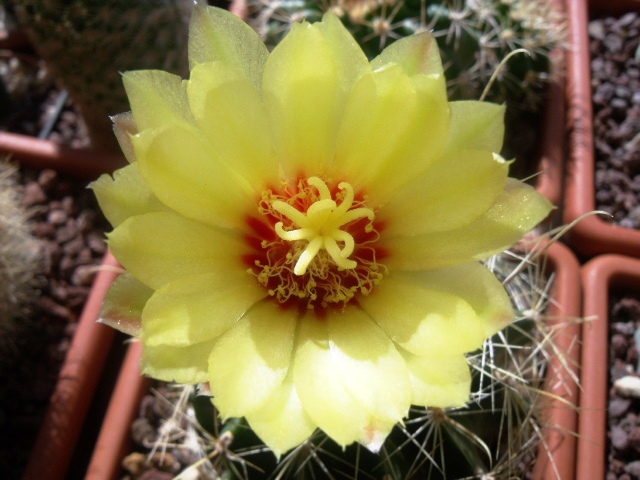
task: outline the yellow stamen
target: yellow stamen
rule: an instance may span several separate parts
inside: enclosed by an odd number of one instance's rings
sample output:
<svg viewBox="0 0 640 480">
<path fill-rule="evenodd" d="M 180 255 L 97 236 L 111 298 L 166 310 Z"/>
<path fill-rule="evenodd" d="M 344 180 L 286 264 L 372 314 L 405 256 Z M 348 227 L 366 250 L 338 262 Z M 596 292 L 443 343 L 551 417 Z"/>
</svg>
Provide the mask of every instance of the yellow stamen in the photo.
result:
<svg viewBox="0 0 640 480">
<path fill-rule="evenodd" d="M 342 182 L 337 186 L 344 192 L 344 197 L 339 206 L 331 197 L 331 193 L 325 182 L 317 177 L 311 177 L 307 179 L 308 185 L 315 187 L 319 191 L 320 198 L 307 208 L 307 212 L 301 212 L 294 207 L 280 200 L 274 201 L 272 205 L 273 209 L 289 219 L 297 229 L 284 230 L 284 222 L 278 222 L 275 226 L 276 233 L 282 240 L 293 241 L 305 240 L 309 243 L 299 257 L 294 268 L 295 275 L 303 275 L 320 250 L 324 249 L 339 268 L 344 269 L 353 269 L 357 267 L 357 262 L 347 258 L 353 253 L 355 246 L 353 236 L 340 228 L 348 223 L 363 218 L 374 219 L 374 214 L 372 210 L 362 207 L 351 210 L 354 199 L 354 189 L 348 182 Z M 342 248 L 338 245 L 338 241 L 342 244 Z"/>
</svg>

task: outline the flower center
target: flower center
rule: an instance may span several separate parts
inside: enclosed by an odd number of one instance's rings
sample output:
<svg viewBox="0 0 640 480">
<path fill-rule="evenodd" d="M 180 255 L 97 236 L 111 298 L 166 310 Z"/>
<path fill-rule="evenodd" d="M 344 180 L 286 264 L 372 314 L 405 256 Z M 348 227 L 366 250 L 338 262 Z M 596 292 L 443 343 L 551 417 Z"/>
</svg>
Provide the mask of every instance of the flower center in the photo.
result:
<svg viewBox="0 0 640 480">
<path fill-rule="evenodd" d="M 330 191 L 325 183 L 317 177 L 310 177 L 307 181 L 308 185 L 316 187 L 321 198 L 316 201 L 307 209 L 306 214 L 281 200 L 274 201 L 272 205 L 273 209 L 285 216 L 299 229 L 284 231 L 283 222 L 276 223 L 275 228 L 276 232 L 281 239 L 289 241 L 307 240 L 308 244 L 297 260 L 294 269 L 294 274 L 303 275 L 320 250 L 324 249 L 339 268 L 346 269 L 354 269 L 357 265 L 356 261 L 347 259 L 354 252 L 355 244 L 353 236 L 341 228 L 346 224 L 362 218 L 374 219 L 374 214 L 372 210 L 364 207 L 352 209 L 354 198 L 354 191 L 350 183 L 342 182 L 338 186 L 345 194 L 339 207 L 332 198 Z M 365 227 L 371 231 L 373 227 L 370 223 Z M 342 250 L 338 245 L 338 241 L 343 244 Z"/>
<path fill-rule="evenodd" d="M 301 180 L 293 191 L 287 188 L 281 194 L 269 190 L 263 193 L 258 209 L 261 214 L 260 222 L 248 222 L 259 238 L 252 238 L 249 243 L 253 245 L 257 253 L 248 256 L 249 272 L 255 275 L 260 283 L 281 303 L 300 302 L 312 309 L 318 305 L 325 308 L 331 305 L 343 305 L 354 297 L 357 293 L 367 295 L 375 285 L 380 282 L 387 268 L 377 263 L 385 254 L 374 247 L 379 235 L 374 223 L 375 212 L 367 207 L 364 199 L 357 199 L 353 187 L 347 182 L 340 182 L 333 194 L 327 183 L 318 177 L 309 177 L 305 182 Z"/>
</svg>

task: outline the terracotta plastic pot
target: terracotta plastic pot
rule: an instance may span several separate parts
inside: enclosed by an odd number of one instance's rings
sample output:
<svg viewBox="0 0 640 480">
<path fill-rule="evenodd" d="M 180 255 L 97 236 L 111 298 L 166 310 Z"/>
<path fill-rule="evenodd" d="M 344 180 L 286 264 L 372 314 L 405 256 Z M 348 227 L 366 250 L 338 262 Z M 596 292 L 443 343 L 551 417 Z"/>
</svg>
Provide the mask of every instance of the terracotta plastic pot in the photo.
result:
<svg viewBox="0 0 640 480">
<path fill-rule="evenodd" d="M 561 77 L 548 85 L 545 110 L 542 124 L 541 149 L 537 168 L 538 174 L 535 181 L 536 190 L 547 197 L 554 205 L 560 207 L 563 199 L 564 167 L 565 93 L 565 78 Z"/>
<path fill-rule="evenodd" d="M 85 476 L 85 480 L 95 480 L 118 479 L 122 468 L 121 461 L 130 450 L 131 444 L 131 426 L 138 414 L 141 399 L 149 390 L 150 381 L 147 377 L 143 377 L 140 372 L 140 362 L 142 354 L 142 344 L 138 342 L 130 343 L 127 355 L 125 359 L 104 420 L 90 463 Z"/>
<path fill-rule="evenodd" d="M 0 154 L 9 156 L 24 165 L 40 169 L 50 168 L 86 181 L 95 180 L 103 173 L 109 173 L 127 164 L 123 155 L 92 151 L 87 149 L 77 149 L 29 136 L 4 132 L 0 132 Z"/>
<path fill-rule="evenodd" d="M 118 274 L 118 262 L 108 253 L 103 262 L 86 303 L 77 328 L 61 371 L 44 420 L 24 474 L 23 480 L 60 480 L 64 479 L 102 371 L 116 331 L 101 324 L 96 323 L 103 299 L 109 287 Z"/>
<path fill-rule="evenodd" d="M 567 14 L 571 47 L 568 53 L 568 82 L 567 86 L 568 100 L 569 147 L 570 151 L 565 201 L 564 222 L 569 223 L 586 214 L 595 210 L 595 174 L 592 97 L 588 29 L 589 12 L 619 14 L 625 11 L 640 11 L 640 0 L 604 0 L 587 2 L 583 0 L 567 0 Z M 591 256 L 604 253 L 617 253 L 636 257 L 640 257 L 640 231 L 621 227 L 605 222 L 601 217 L 591 215 L 580 222 L 567 234 L 567 239 L 575 250 L 585 255 Z"/>
<path fill-rule="evenodd" d="M 592 260 L 583 267 L 582 274 L 584 293 L 584 303 L 583 314 L 586 319 L 594 319 L 583 326 L 582 369 L 582 391 L 580 401 L 580 412 L 577 457 L 577 480 L 603 479 L 606 475 L 608 380 L 609 371 L 608 367 L 609 295 L 612 290 L 619 289 L 640 292 L 640 260 L 618 255 L 603 255 Z"/>
<path fill-rule="evenodd" d="M 574 320 L 581 316 L 581 296 L 579 263 L 571 251 L 564 245 L 556 243 L 549 248 L 544 257 L 548 263 L 547 271 L 555 273 L 555 277 L 548 314 L 551 325 L 558 326 L 558 332 L 555 338 L 555 342 L 558 352 L 562 352 L 564 358 L 554 357 L 550 359 L 547 367 L 546 390 L 551 393 L 545 405 L 547 422 L 550 427 L 544 433 L 544 441 L 548 450 L 543 449 L 539 451 L 533 478 L 541 480 L 573 480 L 575 473 L 576 432 L 578 427 L 578 414 L 573 405 L 577 405 L 579 400 L 579 386 L 573 378 L 579 375 L 581 325 Z"/>
</svg>

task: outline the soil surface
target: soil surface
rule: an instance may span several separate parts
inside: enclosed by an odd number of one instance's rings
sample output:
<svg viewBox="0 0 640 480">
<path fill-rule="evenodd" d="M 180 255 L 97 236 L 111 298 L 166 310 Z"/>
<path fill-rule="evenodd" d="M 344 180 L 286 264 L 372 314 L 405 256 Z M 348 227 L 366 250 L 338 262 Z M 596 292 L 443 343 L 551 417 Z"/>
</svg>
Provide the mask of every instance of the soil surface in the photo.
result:
<svg viewBox="0 0 640 480">
<path fill-rule="evenodd" d="M 640 390 L 635 397 L 620 392 L 612 385 L 621 378 L 637 376 L 639 359 L 638 346 L 640 323 L 640 294 L 612 295 L 610 314 L 611 321 L 610 328 L 610 386 L 608 414 L 609 423 L 608 428 L 608 471 L 606 480 L 631 480 L 640 478 Z"/>
<path fill-rule="evenodd" d="M 589 26 L 594 117 L 594 131 L 596 174 L 596 208 L 613 214 L 612 221 L 627 228 L 640 229 L 640 19 L 640 14 L 633 12 L 617 18 L 608 17 L 591 20 Z"/>
</svg>

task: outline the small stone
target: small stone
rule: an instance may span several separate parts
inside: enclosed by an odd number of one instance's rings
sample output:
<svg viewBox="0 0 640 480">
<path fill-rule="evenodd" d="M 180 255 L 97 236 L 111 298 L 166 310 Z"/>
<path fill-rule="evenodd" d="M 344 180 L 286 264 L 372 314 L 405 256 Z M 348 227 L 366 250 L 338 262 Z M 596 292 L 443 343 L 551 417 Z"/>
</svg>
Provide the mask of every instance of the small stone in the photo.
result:
<svg viewBox="0 0 640 480">
<path fill-rule="evenodd" d="M 610 417 L 617 418 L 622 417 L 629 409 L 631 405 L 631 399 L 615 397 L 609 401 L 608 411 Z"/>
<path fill-rule="evenodd" d="M 613 334 L 611 338 L 611 347 L 613 355 L 617 358 L 625 359 L 626 357 L 628 346 L 628 341 L 625 335 L 619 334 Z"/>
<path fill-rule="evenodd" d="M 588 27 L 589 37 L 599 40 L 603 40 L 605 37 L 605 31 L 603 26 L 600 21 L 593 21 L 589 23 Z"/>
<path fill-rule="evenodd" d="M 148 419 L 144 417 L 135 419 L 131 426 L 131 435 L 133 439 L 138 445 L 147 447 L 153 444 L 156 434 L 155 430 L 150 423 Z"/>
<path fill-rule="evenodd" d="M 640 478 L 640 461 L 633 461 L 626 465 L 625 470 L 628 474 L 632 475 L 636 478 Z"/>
<path fill-rule="evenodd" d="M 58 175 L 56 171 L 51 169 L 45 169 L 40 172 L 38 179 L 38 183 L 44 190 L 48 191 L 54 186 L 57 181 Z"/>
<path fill-rule="evenodd" d="M 37 183 L 33 182 L 30 182 L 25 185 L 23 192 L 23 195 L 21 201 L 21 205 L 27 207 L 31 207 L 45 203 L 47 199 L 47 197 L 41 186 Z"/>
<path fill-rule="evenodd" d="M 610 430 L 610 437 L 612 446 L 618 450 L 624 452 L 628 449 L 629 445 L 629 440 L 627 432 L 619 426 L 612 426 Z"/>
<path fill-rule="evenodd" d="M 614 387 L 617 393 L 623 397 L 634 398 L 640 398 L 640 378 L 632 375 L 628 375 L 618 379 L 614 383 Z"/>
<path fill-rule="evenodd" d="M 175 476 L 171 473 L 161 471 L 153 468 L 148 470 L 142 474 L 139 478 L 139 480 L 172 480 Z"/>
</svg>

